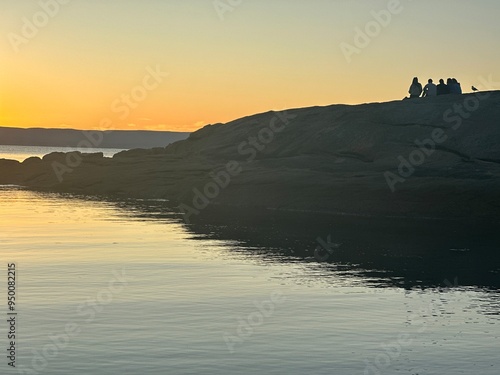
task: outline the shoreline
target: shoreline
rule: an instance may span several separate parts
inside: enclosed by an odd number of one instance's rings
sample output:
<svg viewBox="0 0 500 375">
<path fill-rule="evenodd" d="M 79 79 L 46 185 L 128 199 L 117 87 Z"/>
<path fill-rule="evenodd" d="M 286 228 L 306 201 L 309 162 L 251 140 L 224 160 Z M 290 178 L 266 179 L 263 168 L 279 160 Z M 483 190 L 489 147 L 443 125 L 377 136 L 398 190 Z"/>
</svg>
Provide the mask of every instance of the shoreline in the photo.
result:
<svg viewBox="0 0 500 375">
<path fill-rule="evenodd" d="M 226 124 L 209 125 L 191 134 L 188 139 L 162 147 L 124 151 L 108 158 L 101 153 L 52 153 L 40 158 L 29 158 L 23 162 L 0 160 L 0 184 L 17 184 L 35 190 L 106 196 L 166 199 L 176 203 L 189 220 L 200 214 L 209 206 L 225 206 L 246 211 L 255 208 L 269 211 L 323 213 L 339 216 L 436 219 L 489 219 L 497 222 L 500 215 L 500 162 L 500 151 L 493 139 L 500 139 L 500 129 L 497 124 L 500 91 L 489 93 L 474 113 L 453 122 L 445 121 L 451 107 L 476 99 L 475 94 L 432 98 L 421 100 L 368 104 L 348 106 L 340 105 L 294 109 L 283 112 L 268 112 L 242 118 Z M 389 173 L 394 179 L 394 184 L 386 180 Z"/>
</svg>

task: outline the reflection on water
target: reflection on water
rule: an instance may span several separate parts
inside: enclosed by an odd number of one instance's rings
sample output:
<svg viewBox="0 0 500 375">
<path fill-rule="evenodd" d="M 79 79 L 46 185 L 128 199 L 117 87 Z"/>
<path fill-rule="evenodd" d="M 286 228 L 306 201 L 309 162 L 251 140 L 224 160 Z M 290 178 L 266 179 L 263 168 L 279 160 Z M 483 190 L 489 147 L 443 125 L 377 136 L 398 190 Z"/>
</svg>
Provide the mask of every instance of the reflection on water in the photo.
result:
<svg viewBox="0 0 500 375">
<path fill-rule="evenodd" d="M 435 220 L 417 220 L 385 219 L 314 214 L 269 212 L 254 212 L 236 213 L 218 208 L 207 212 L 194 223 L 186 226 L 194 239 L 206 240 L 211 239 L 234 243 L 231 252 L 256 256 L 262 261 L 307 263 L 310 269 L 316 269 L 323 276 L 346 277 L 358 279 L 368 286 L 414 288 L 436 288 L 445 289 L 461 287 L 475 287 L 495 290 L 500 288 L 500 223 L 485 222 L 478 220 L 472 222 Z M 165 202 L 133 200 L 116 203 L 126 214 L 136 218 L 157 220 L 177 218 Z"/>
<path fill-rule="evenodd" d="M 415 222 L 311 215 L 247 212 L 239 215 L 210 211 L 193 224 L 185 225 L 164 201 L 138 200 L 116 201 L 29 192 L 7 186 L 0 190 L 0 251 L 2 263 L 16 262 L 19 269 L 19 291 L 20 331 L 18 347 L 18 370 L 40 374 L 256 374 L 471 374 L 497 374 L 500 361 L 497 356 L 500 310 L 498 240 L 493 223 Z M 43 353 L 50 344 L 57 346 L 57 353 Z M 321 246 L 332 250 L 320 252 L 320 262 L 314 250 Z M 78 327 L 78 331 L 66 333 L 67 324 Z M 0 293 L 5 296 L 5 285 L 1 282 Z"/>
</svg>

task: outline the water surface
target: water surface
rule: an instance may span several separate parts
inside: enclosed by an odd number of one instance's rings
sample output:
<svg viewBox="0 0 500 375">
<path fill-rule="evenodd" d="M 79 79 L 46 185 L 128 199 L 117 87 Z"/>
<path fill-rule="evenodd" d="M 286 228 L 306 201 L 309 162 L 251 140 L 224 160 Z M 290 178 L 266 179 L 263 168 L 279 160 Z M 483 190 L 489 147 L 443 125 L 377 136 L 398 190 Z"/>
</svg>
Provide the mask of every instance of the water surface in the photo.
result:
<svg viewBox="0 0 500 375">
<path fill-rule="evenodd" d="M 491 247 L 498 243 L 488 230 L 476 241 L 468 236 L 450 236 L 428 226 L 415 227 L 413 236 L 399 236 L 385 226 L 357 219 L 330 221 L 326 219 L 304 222 L 300 231 L 291 219 L 275 217 L 232 220 L 232 224 L 216 222 L 186 225 L 160 201 L 133 200 L 114 202 L 56 194 L 42 194 L 4 186 L 0 191 L 0 258 L 4 266 L 15 261 L 18 269 L 19 323 L 17 370 L 10 370 L 3 359 L 2 373 L 73 374 L 326 374 L 498 374 L 499 317 L 498 262 Z M 326 262 L 318 262 L 314 255 L 318 237 L 325 239 L 330 233 L 330 242 L 342 243 Z M 5 323 L 0 329 L 2 346 L 6 346 Z M 70 335 L 65 332 L 68 324 L 79 329 Z M 0 293 L 6 296 L 5 282 L 1 282 Z M 464 263 L 477 270 L 468 272 Z M 402 226 L 394 232 L 406 233 Z M 436 256 L 425 258 L 432 251 Z"/>
</svg>

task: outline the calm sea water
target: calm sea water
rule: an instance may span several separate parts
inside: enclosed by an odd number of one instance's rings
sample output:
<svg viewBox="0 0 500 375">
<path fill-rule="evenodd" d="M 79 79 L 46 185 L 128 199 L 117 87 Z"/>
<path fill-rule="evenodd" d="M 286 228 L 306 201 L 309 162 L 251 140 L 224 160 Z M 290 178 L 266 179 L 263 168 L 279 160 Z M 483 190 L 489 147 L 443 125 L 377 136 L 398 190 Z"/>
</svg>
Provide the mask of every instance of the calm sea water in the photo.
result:
<svg viewBox="0 0 500 375">
<path fill-rule="evenodd" d="M 23 161 L 28 158 L 33 156 L 42 157 L 47 154 L 54 152 L 63 152 L 82 151 L 82 149 L 67 147 L 56 147 L 34 146 L 22 146 L 0 145 L 0 159 L 7 159 L 14 160 Z M 94 153 L 99 152 L 103 152 L 105 157 L 110 157 L 119 152 L 124 150 L 121 149 L 98 148 L 94 149 L 85 149 L 84 152 L 89 152 Z"/>
<path fill-rule="evenodd" d="M 2 264 L 0 341 L 4 354 L 7 348 L 6 268 L 8 263 L 15 263 L 17 271 L 18 320 L 16 369 L 9 368 L 4 355 L 0 364 L 2 374 L 215 374 L 440 374 L 498 374 L 500 333 L 500 294 L 498 290 L 498 259 L 491 255 L 481 263 L 485 251 L 497 244 L 485 234 L 468 243 L 466 238 L 456 237 L 459 247 L 435 233 L 429 242 L 382 235 L 380 228 L 361 223 L 337 223 L 329 241 L 323 227 L 302 225 L 302 233 L 291 229 L 289 221 L 269 219 L 260 227 L 232 220 L 233 225 L 202 222 L 187 226 L 165 207 L 165 202 L 141 200 L 110 202 L 66 195 L 29 192 L 15 187 L 1 187 L 0 192 L 0 259 Z M 320 236 L 328 243 L 340 238 L 343 243 L 328 262 L 319 262 L 310 254 L 318 240 Z M 441 248 L 442 254 L 426 257 L 421 254 Z M 429 233 L 421 231 L 418 238 L 426 237 Z"/>
</svg>

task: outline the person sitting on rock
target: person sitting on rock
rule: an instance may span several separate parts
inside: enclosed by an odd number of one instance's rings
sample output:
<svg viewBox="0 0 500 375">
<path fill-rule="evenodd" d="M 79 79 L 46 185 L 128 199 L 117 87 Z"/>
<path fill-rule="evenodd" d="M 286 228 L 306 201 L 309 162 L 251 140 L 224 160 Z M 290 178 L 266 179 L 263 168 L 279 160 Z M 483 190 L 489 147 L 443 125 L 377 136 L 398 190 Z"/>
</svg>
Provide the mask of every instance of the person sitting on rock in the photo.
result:
<svg viewBox="0 0 500 375">
<path fill-rule="evenodd" d="M 418 78 L 416 77 L 414 77 L 411 85 L 409 89 L 410 98 L 419 98 L 422 92 L 422 85 L 418 82 Z"/>
<path fill-rule="evenodd" d="M 459 90 L 457 86 L 454 81 L 454 78 L 448 78 L 448 79 L 446 82 L 446 83 L 448 86 L 448 90 L 450 90 L 450 94 L 459 94 Z"/>
<path fill-rule="evenodd" d="M 423 91 L 423 97 L 432 97 L 437 95 L 437 86 L 434 84 L 432 79 L 429 79 L 427 84 L 424 86 Z"/>
<path fill-rule="evenodd" d="M 441 79 L 440 78 L 439 83 L 437 86 L 437 95 L 445 95 L 450 93 L 449 88 L 445 83 L 443 79 Z"/>
<path fill-rule="evenodd" d="M 462 94 L 462 90 L 460 85 L 456 79 L 454 78 L 450 78 L 448 81 L 448 85 L 450 94 Z"/>
</svg>

